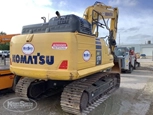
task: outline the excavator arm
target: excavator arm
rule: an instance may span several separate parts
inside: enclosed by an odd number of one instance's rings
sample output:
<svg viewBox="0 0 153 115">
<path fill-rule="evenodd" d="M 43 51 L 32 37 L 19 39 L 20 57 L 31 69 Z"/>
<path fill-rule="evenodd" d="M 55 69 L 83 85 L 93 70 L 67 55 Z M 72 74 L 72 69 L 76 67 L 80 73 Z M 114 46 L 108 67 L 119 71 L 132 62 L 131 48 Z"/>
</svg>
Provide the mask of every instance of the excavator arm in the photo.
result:
<svg viewBox="0 0 153 115">
<path fill-rule="evenodd" d="M 116 44 L 116 37 L 117 29 L 118 19 L 118 15 L 119 13 L 118 8 L 114 8 L 110 6 L 108 6 L 100 2 L 95 2 L 95 4 L 91 6 L 87 7 L 84 13 L 83 18 L 88 21 L 88 22 L 92 24 L 92 33 L 96 35 L 98 37 L 99 30 L 97 29 L 100 27 L 104 28 L 105 26 L 108 31 L 109 31 L 108 42 L 111 53 L 114 57 L 114 65 L 112 69 L 112 71 L 113 71 L 117 72 L 116 71 L 120 73 L 121 71 L 121 60 L 116 56 L 114 51 Z M 110 19 L 110 25 L 108 28 L 108 24 L 107 26 L 105 19 Z M 99 22 L 101 21 L 102 19 L 104 23 Z"/>
<path fill-rule="evenodd" d="M 110 6 L 104 5 L 103 3 L 99 2 L 95 2 L 95 4 L 91 6 L 87 7 L 84 13 L 83 18 L 88 21 L 88 22 L 92 24 L 92 33 L 97 35 L 96 36 L 98 37 L 98 27 L 102 27 L 103 29 L 104 25 L 109 31 L 109 37 L 108 39 L 110 48 L 112 53 L 114 52 L 114 48 L 116 44 L 116 35 L 117 31 L 118 15 L 118 8 L 114 8 Z M 110 27 L 108 27 L 105 21 L 105 19 L 109 19 L 111 20 L 110 25 Z M 104 24 L 100 23 L 100 20 L 103 20 L 104 22 Z"/>
</svg>

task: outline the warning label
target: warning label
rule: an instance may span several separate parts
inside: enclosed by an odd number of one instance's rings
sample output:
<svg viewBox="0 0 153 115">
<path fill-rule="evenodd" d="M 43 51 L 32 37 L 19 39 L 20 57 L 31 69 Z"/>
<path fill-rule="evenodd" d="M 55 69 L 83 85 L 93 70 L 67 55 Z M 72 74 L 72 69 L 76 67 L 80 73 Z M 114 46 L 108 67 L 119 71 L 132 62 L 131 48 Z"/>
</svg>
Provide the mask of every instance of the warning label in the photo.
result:
<svg viewBox="0 0 153 115">
<path fill-rule="evenodd" d="M 66 50 L 67 48 L 67 43 L 60 42 L 56 42 L 52 44 L 52 49 L 59 50 Z"/>
</svg>

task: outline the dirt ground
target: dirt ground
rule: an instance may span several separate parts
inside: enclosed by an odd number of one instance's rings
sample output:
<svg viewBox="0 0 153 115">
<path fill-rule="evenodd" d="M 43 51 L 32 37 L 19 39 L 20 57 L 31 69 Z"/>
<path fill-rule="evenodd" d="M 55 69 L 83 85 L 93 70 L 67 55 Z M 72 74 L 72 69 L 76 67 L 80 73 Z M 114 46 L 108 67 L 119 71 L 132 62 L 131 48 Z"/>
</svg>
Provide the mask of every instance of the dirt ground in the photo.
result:
<svg viewBox="0 0 153 115">
<path fill-rule="evenodd" d="M 138 69 L 133 71 L 132 74 L 121 74 L 121 84 L 120 89 L 113 93 L 113 95 L 107 99 L 104 103 L 100 105 L 94 110 L 89 114 L 92 115 L 153 115 L 153 61 L 150 59 L 141 59 L 137 60 L 141 63 L 141 67 Z M 60 103 L 60 94 L 37 101 L 37 107 L 35 110 L 28 112 L 23 113 L 11 112 L 5 109 L 3 106 L 4 101 L 13 97 L 15 97 L 15 94 L 11 93 L 12 94 L 8 94 L 2 95 L 1 93 L 0 100 L 0 115 L 69 115 L 61 110 Z"/>
</svg>

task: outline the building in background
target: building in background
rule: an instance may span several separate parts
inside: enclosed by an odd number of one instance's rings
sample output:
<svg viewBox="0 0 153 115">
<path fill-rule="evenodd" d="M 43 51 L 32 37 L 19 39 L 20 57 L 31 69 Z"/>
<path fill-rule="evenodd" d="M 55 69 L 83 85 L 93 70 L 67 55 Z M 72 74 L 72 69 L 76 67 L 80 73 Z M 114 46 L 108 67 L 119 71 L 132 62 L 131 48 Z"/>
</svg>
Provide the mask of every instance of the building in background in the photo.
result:
<svg viewBox="0 0 153 115">
<path fill-rule="evenodd" d="M 127 47 L 134 47 L 135 51 L 135 53 L 146 54 L 146 56 L 153 56 L 153 43 L 152 45 L 151 41 L 147 41 L 149 42 L 146 44 L 130 44 L 124 45 L 126 44 L 122 45 L 118 45 L 116 46 L 121 46 L 124 47 L 122 46 Z"/>
</svg>

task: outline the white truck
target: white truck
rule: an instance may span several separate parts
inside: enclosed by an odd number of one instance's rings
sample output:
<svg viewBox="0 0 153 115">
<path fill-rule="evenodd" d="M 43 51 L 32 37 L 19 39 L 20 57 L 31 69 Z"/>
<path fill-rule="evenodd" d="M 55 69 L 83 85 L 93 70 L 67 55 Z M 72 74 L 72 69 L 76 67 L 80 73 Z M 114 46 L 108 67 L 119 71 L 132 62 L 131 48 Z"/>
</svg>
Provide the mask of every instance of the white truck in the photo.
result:
<svg viewBox="0 0 153 115">
<path fill-rule="evenodd" d="M 1 52 L 0 50 L 0 54 L 2 57 L 2 58 L 6 57 L 4 58 L 9 57 L 10 54 L 8 50 L 2 50 Z"/>
<path fill-rule="evenodd" d="M 116 47 L 115 50 L 115 55 L 119 58 L 121 59 L 121 69 L 122 73 L 126 72 L 130 73 L 134 70 L 132 69 L 136 69 L 136 65 L 138 64 L 136 60 L 136 56 L 135 55 L 131 55 L 130 53 L 130 49 L 126 47 Z"/>
</svg>

